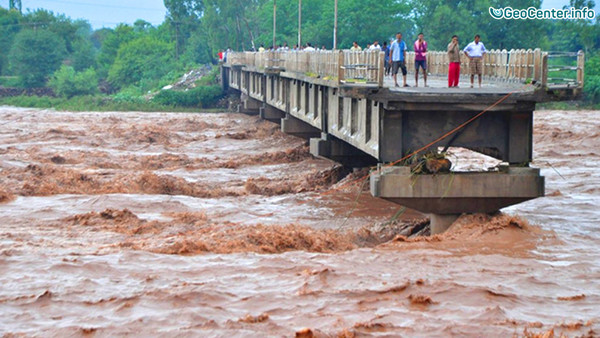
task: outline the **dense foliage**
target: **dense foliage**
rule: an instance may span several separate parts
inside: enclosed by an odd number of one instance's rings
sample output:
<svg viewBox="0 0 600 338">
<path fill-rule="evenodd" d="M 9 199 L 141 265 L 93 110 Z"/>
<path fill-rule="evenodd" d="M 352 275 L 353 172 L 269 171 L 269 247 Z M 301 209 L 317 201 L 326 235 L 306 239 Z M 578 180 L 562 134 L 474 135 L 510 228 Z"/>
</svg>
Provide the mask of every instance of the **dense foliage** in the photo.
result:
<svg viewBox="0 0 600 338">
<path fill-rule="evenodd" d="M 18 83 L 25 87 L 52 85 L 60 95 L 72 96 L 90 92 L 78 83 L 85 75 L 105 93 L 115 94 L 125 91 L 120 97 L 128 97 L 135 92 L 141 95 L 158 89 L 196 65 L 216 62 L 218 51 L 229 47 L 235 50 L 250 50 L 261 45 L 270 46 L 273 40 L 272 27 L 274 0 L 163 0 L 168 11 L 163 23 L 156 27 L 140 19 L 132 25 L 121 24 L 113 29 L 105 28 L 94 31 L 87 21 L 76 20 L 44 10 L 38 10 L 21 13 L 16 5 L 11 11 L 0 7 L 0 83 Z M 489 7 L 505 7 L 507 2 L 500 0 L 339 0 L 338 17 L 338 48 L 349 48 L 354 40 L 364 47 L 375 40 L 387 41 L 400 31 L 408 42 L 413 40 L 418 32 L 424 32 L 431 50 L 443 50 L 453 33 L 459 35 L 462 45 L 470 41 L 474 34 L 480 34 L 488 49 L 537 48 L 554 51 L 571 51 L 584 50 L 589 60 L 586 72 L 586 91 L 589 99 L 600 100 L 600 77 L 598 62 L 600 47 L 600 15 L 594 21 L 582 20 L 495 20 L 488 13 Z M 334 1 L 302 0 L 302 44 L 309 42 L 318 47 L 332 48 Z M 295 45 L 298 41 L 298 1 L 277 1 L 277 44 Z M 197 93 L 160 94 L 156 99 L 170 102 L 181 99 L 187 105 L 196 105 L 194 97 L 203 97 L 199 89 Z M 509 5 L 514 8 L 540 7 L 542 0 L 513 0 Z M 594 0 L 571 0 L 571 6 L 578 8 L 595 8 Z M 66 90 L 66 83 L 75 83 L 79 89 Z"/>
<path fill-rule="evenodd" d="M 57 34 L 47 30 L 31 31 L 33 30 L 23 30 L 16 35 L 8 56 L 13 72 L 22 79 L 22 83 L 27 87 L 38 87 L 44 85 L 51 74 L 59 68 L 66 52 L 64 43 Z"/>
<path fill-rule="evenodd" d="M 210 86 L 201 86 L 185 91 L 164 90 L 159 92 L 153 99 L 153 101 L 159 104 L 169 106 L 196 107 L 201 108 L 204 106 L 210 106 L 216 103 L 221 96 L 221 88 L 217 85 L 212 85 Z"/>
<path fill-rule="evenodd" d="M 98 82 L 97 76 L 94 69 L 90 68 L 84 71 L 78 72 L 72 67 L 64 65 L 56 72 L 49 82 L 49 86 L 54 90 L 56 94 L 69 98 L 74 96 L 95 94 L 97 92 Z"/>
</svg>

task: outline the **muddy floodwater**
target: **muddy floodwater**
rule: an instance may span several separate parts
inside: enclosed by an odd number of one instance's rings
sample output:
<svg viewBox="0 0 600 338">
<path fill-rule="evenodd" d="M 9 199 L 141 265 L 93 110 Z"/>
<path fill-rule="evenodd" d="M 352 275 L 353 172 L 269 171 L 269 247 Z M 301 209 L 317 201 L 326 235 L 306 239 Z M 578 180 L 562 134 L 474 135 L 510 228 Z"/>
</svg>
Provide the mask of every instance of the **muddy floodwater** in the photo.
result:
<svg viewBox="0 0 600 338">
<path fill-rule="evenodd" d="M 600 112 L 537 111 L 535 115 L 534 163 L 546 178 L 546 197 L 504 209 L 502 214 L 462 216 L 445 235 L 429 236 L 427 220 L 421 214 L 370 196 L 363 183 L 348 184 L 366 172 L 348 172 L 332 161 L 312 158 L 304 140 L 280 133 L 277 125 L 250 116 L 225 113 L 74 113 L 0 107 L 0 336 L 75 336 L 90 335 L 275 337 L 448 336 L 544 336 L 592 337 L 600 335 Z M 474 156 L 470 161 L 452 161 L 468 169 L 496 164 L 492 159 Z M 468 152 L 457 149 L 459 159 Z"/>
</svg>

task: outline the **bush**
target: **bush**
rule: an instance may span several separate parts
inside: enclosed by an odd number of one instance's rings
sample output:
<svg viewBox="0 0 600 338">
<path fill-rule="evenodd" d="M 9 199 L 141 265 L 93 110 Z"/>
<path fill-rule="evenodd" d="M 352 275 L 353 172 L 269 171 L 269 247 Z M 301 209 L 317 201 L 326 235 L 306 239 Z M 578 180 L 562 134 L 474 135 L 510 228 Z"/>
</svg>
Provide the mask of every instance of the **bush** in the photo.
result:
<svg viewBox="0 0 600 338">
<path fill-rule="evenodd" d="M 113 96 L 112 100 L 117 103 L 131 103 L 142 104 L 147 101 L 142 95 L 140 90 L 135 87 L 131 86 L 122 90 L 118 93 Z"/>
<path fill-rule="evenodd" d="M 600 103 L 600 76 L 595 75 L 593 76 L 586 76 L 585 81 L 584 91 L 586 100 L 588 100 L 594 103 Z"/>
<path fill-rule="evenodd" d="M 204 108 L 212 106 L 223 96 L 223 93 L 220 86 L 202 86 L 186 91 L 163 90 L 156 95 L 153 99 L 154 102 L 162 105 L 186 107 L 204 107 Z"/>
<path fill-rule="evenodd" d="M 90 95 L 97 92 L 98 81 L 96 72 L 91 68 L 81 72 L 76 72 L 73 67 L 63 65 L 59 70 L 55 72 L 49 83 L 50 86 L 58 95 L 70 98 L 74 96 L 86 95 Z"/>
<path fill-rule="evenodd" d="M 587 60 L 585 66 L 585 79 L 584 77 L 585 84 L 584 88 L 585 98 L 590 101 L 596 103 L 600 103 L 600 55 L 596 55 Z"/>
</svg>

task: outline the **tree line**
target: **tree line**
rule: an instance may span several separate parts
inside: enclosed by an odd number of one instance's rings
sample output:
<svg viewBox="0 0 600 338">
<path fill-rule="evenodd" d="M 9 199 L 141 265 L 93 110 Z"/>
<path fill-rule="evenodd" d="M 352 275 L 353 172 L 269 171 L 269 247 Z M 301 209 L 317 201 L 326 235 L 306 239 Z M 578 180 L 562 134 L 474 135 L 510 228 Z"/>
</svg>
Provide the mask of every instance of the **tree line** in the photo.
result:
<svg viewBox="0 0 600 338">
<path fill-rule="evenodd" d="M 163 0 L 168 12 L 163 23 L 155 27 L 140 19 L 132 25 L 121 24 L 113 28 L 92 29 L 87 21 L 74 19 L 42 9 L 21 13 L 18 8 L 9 9 L 0 8 L 0 75 L 3 83 L 30 87 L 38 87 L 66 82 L 90 93 L 99 90 L 109 93 L 135 89 L 140 92 L 156 89 L 174 79 L 187 69 L 199 64 L 215 63 L 220 49 L 247 50 L 272 44 L 274 0 Z M 364 47 L 375 40 L 387 41 L 400 31 L 409 42 L 420 32 L 424 32 L 431 50 L 444 50 L 452 34 L 458 35 L 463 45 L 469 42 L 478 33 L 489 49 L 533 48 L 554 51 L 586 51 L 592 67 L 600 62 L 594 61 L 600 48 L 600 16 L 593 20 L 495 20 L 488 13 L 489 7 L 500 8 L 506 6 L 506 1 L 500 0 L 338 0 L 338 48 L 349 48 L 354 40 Z M 332 48 L 334 0 L 302 0 L 302 44 L 309 42 L 314 46 Z M 298 0 L 279 0 L 277 4 L 277 44 L 288 43 L 291 47 L 298 42 Z M 513 0 L 510 5 L 514 8 L 541 7 L 541 0 Z M 571 6 L 595 8 L 594 0 L 571 0 Z M 600 84 L 600 69 L 592 70 L 586 80 Z"/>
</svg>

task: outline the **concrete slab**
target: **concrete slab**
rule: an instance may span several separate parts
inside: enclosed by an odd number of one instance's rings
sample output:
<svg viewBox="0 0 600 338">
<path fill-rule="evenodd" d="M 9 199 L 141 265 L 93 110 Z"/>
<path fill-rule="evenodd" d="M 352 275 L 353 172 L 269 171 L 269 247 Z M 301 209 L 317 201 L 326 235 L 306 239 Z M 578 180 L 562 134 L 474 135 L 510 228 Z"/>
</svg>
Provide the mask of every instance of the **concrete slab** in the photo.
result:
<svg viewBox="0 0 600 338">
<path fill-rule="evenodd" d="M 424 213 L 439 214 L 484 213 L 496 212 L 502 208 L 536 198 L 544 196 L 544 177 L 540 176 L 539 169 L 527 168 L 508 168 L 504 171 L 494 172 L 455 172 L 448 174 L 424 175 L 413 175 L 408 167 L 394 167 L 375 173 L 371 177 L 371 192 L 374 196 L 389 200 Z"/>
</svg>

